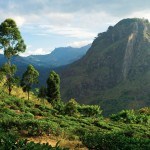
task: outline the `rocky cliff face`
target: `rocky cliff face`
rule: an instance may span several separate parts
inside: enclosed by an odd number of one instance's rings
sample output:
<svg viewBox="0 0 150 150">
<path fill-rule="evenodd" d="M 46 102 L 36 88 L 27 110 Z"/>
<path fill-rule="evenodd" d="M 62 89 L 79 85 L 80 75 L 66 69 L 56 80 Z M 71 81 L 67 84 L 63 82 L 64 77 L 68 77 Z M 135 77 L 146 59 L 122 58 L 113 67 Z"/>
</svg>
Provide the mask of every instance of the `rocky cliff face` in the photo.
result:
<svg viewBox="0 0 150 150">
<path fill-rule="evenodd" d="M 150 104 L 150 67 L 150 24 L 147 20 L 141 19 L 124 19 L 115 25 L 114 27 L 110 26 L 106 32 L 98 34 L 98 36 L 93 42 L 91 47 L 85 56 L 80 60 L 76 62 L 71 65 L 61 73 L 62 83 L 62 94 L 64 99 L 67 100 L 71 98 L 76 98 L 79 102 L 83 103 L 100 104 L 105 111 L 110 112 L 115 112 L 123 108 L 137 108 L 148 105 Z"/>
</svg>

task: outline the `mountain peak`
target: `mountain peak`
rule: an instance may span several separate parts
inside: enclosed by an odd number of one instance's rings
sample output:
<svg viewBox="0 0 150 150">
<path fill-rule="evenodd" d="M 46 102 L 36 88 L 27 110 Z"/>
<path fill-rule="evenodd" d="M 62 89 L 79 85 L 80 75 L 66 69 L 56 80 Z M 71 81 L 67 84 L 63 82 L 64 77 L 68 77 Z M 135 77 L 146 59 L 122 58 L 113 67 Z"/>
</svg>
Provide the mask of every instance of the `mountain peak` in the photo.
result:
<svg viewBox="0 0 150 150">
<path fill-rule="evenodd" d="M 125 25 L 133 23 L 137 22 L 135 23 L 149 23 L 148 19 L 140 18 L 126 18 L 128 19 L 123 19 L 116 24 L 116 25 L 120 25 L 124 24 Z"/>
<path fill-rule="evenodd" d="M 102 107 L 106 104 L 104 100 L 113 100 L 111 99 L 123 100 L 140 100 L 137 102 L 139 107 L 141 105 L 138 103 L 146 104 L 150 98 L 148 89 L 150 89 L 150 80 L 149 76 L 150 70 L 150 23 L 145 19 L 132 18 L 134 19 L 124 19 L 119 22 L 113 27 L 110 26 L 107 31 L 102 33 L 98 34 L 98 36 L 93 42 L 91 47 L 85 56 L 80 60 L 72 65 L 62 72 L 62 92 L 64 96 L 64 99 L 71 98 L 70 96 L 72 96 L 78 100 L 83 103 L 98 103 L 103 104 Z M 141 102 L 142 99 L 145 99 L 145 102 Z M 127 107 L 130 107 L 130 102 Z M 125 101 L 121 102 L 125 104 Z"/>
</svg>

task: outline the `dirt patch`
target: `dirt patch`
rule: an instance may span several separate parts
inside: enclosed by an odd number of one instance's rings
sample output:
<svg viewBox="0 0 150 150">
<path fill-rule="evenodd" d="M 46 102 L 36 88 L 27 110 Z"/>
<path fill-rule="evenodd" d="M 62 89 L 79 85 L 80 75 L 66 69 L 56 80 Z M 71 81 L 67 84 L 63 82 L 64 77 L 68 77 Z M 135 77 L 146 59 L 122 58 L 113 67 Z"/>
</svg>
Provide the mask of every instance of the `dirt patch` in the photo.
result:
<svg viewBox="0 0 150 150">
<path fill-rule="evenodd" d="M 32 141 L 36 143 L 47 143 L 52 146 L 56 146 L 56 145 L 59 141 L 59 144 L 57 144 L 61 147 L 63 147 L 70 148 L 72 150 L 89 150 L 85 147 L 84 147 L 80 141 L 72 141 L 64 139 L 60 139 L 56 137 L 44 136 L 40 136 L 36 137 L 31 137 L 27 139 L 30 141 Z"/>
<path fill-rule="evenodd" d="M 37 137 L 31 137 L 27 139 L 30 141 L 32 141 L 36 143 L 47 143 L 52 146 L 55 146 L 57 142 L 57 141 L 53 139 L 51 139 L 47 136 L 41 136 L 43 137 L 39 136 Z"/>
</svg>

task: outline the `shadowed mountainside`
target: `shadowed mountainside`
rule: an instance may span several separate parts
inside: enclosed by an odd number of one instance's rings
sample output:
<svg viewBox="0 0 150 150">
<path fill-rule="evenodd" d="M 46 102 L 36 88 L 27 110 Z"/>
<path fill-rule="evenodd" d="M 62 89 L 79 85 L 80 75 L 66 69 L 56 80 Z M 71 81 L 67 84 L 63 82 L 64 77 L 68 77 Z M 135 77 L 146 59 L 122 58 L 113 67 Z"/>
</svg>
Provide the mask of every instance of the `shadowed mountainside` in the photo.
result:
<svg viewBox="0 0 150 150">
<path fill-rule="evenodd" d="M 92 46 L 84 57 L 78 61 L 68 66 L 61 74 L 61 78 L 62 82 L 61 89 L 64 100 L 69 100 L 71 97 L 76 98 L 77 102 L 88 104 L 100 104 L 102 108 L 106 114 L 118 111 L 122 109 L 126 109 L 139 108 L 145 106 L 150 105 L 150 53 L 150 24 L 148 20 L 140 19 L 126 19 L 122 20 L 114 26 L 115 27 L 110 26 L 107 31 L 99 34 L 92 44 Z"/>
</svg>

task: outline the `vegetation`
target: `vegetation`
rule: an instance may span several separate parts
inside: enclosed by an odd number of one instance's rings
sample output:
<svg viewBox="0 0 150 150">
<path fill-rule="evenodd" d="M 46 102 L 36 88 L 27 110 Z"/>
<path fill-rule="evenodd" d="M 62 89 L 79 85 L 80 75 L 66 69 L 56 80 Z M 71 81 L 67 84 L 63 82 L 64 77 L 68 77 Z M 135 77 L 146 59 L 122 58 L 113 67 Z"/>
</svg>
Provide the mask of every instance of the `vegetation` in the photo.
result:
<svg viewBox="0 0 150 150">
<path fill-rule="evenodd" d="M 60 80 L 59 76 L 56 72 L 52 71 L 51 71 L 49 76 L 47 80 L 47 93 L 48 101 L 54 105 L 58 102 L 59 102 L 61 98 L 60 93 Z"/>
<path fill-rule="evenodd" d="M 4 50 L 4 54 L 7 59 L 8 64 L 11 64 L 11 59 L 14 55 L 18 55 L 20 52 L 24 52 L 26 48 L 26 45 L 25 45 L 18 28 L 17 27 L 17 26 L 14 20 L 10 19 L 6 19 L 5 21 L 1 23 L 0 28 L 0 46 L 1 46 L 0 48 Z"/>
<path fill-rule="evenodd" d="M 18 78 L 14 77 L 16 70 L 17 69 L 15 65 L 10 65 L 7 63 L 6 63 L 2 66 L 1 70 L 2 76 L 6 76 L 6 80 L 5 85 L 7 87 L 9 95 L 10 95 L 14 85 L 17 85 L 17 79 Z"/>
<path fill-rule="evenodd" d="M 38 143 L 30 142 L 26 139 L 19 139 L 15 134 L 9 133 L 5 134 L 3 132 L 0 136 L 0 146 L 1 150 L 12 150 L 10 149 L 17 150 L 32 150 L 30 149 L 35 150 L 69 150 L 66 148 L 61 148 L 57 145 L 54 147 L 51 146 L 47 143 L 42 144 Z"/>
<path fill-rule="evenodd" d="M 26 48 L 26 45 L 25 45 L 21 35 L 14 20 L 10 19 L 6 19 L 5 21 L 1 23 L 0 28 L 0 50 L 1 48 L 4 52 L 5 57 L 7 58 L 7 62 L 3 67 L 2 72 L 3 70 L 6 77 L 6 84 L 8 88 L 9 95 L 10 95 L 14 84 L 15 84 L 15 79 L 14 75 L 16 71 L 16 67 L 15 65 L 11 65 L 11 58 L 16 55 L 17 55 L 21 52 L 24 52 Z"/>
<path fill-rule="evenodd" d="M 108 116 L 113 113 L 117 113 L 123 109 L 140 109 L 141 107 L 150 106 L 150 96 L 149 92 L 150 86 L 150 59 L 149 55 L 150 43 L 150 24 L 147 20 L 143 19 L 123 19 L 113 27 L 109 27 L 107 31 L 99 34 L 93 42 L 91 47 L 84 57 L 65 68 L 63 70 L 61 73 L 61 92 L 63 100 L 68 100 L 73 97 L 76 98 L 79 103 L 90 104 L 95 104 L 100 105 L 103 110 L 103 115 Z M 135 37 L 133 36 L 131 42 L 130 39 L 133 34 L 134 35 L 135 31 L 137 31 Z M 146 31 L 143 29 L 147 29 Z"/>
<path fill-rule="evenodd" d="M 103 150 L 114 150 L 118 149 L 127 150 L 139 150 L 137 149 L 144 150 L 149 150 L 150 146 L 150 141 L 149 139 L 139 138 L 132 137 L 132 134 L 131 136 L 126 135 L 126 133 L 111 133 L 107 134 L 103 133 L 94 133 L 90 134 L 87 134 L 83 136 L 82 140 L 85 145 L 90 149 Z M 130 134 L 129 132 L 128 134 Z"/>
<path fill-rule="evenodd" d="M 63 150 L 71 148 L 76 149 L 85 148 L 97 150 L 139 150 L 150 150 L 150 108 L 148 107 L 142 108 L 138 110 L 123 110 L 116 114 L 112 114 L 109 118 L 103 118 L 100 106 L 96 105 L 81 105 L 74 99 L 70 99 L 66 104 L 61 100 L 60 89 L 60 80 L 59 76 L 56 72 L 52 71 L 47 80 L 47 88 L 43 87 L 39 90 L 37 95 L 33 94 L 32 90 L 32 86 L 38 82 L 39 72 L 30 64 L 22 77 L 21 82 L 22 89 L 14 85 L 14 80 L 15 66 L 8 63 L 2 67 L 0 71 L 4 73 L 4 75 L 8 74 L 11 81 L 8 82 L 9 85 L 5 88 L 5 80 L 9 80 L 0 75 L 1 84 L 0 82 L 0 117 L 1 115 L 0 124 L 0 148 L 3 150 L 11 149 L 18 150 L 31 150 L 29 149 L 38 150 L 42 149 L 47 150 L 53 149 L 59 150 Z M 40 143 L 34 142 L 35 138 L 40 138 L 45 137 L 50 140 L 54 138 L 60 141 L 52 147 L 49 143 L 40 141 Z M 66 144 L 64 145 L 60 142 L 65 139 L 65 140 L 76 142 L 72 147 Z M 6 92 L 8 87 L 10 87 L 10 93 L 13 87 L 14 89 L 11 95 Z M 10 58 L 13 56 L 10 52 Z M 30 99 L 28 98 L 30 93 Z M 13 53 L 16 54 L 19 52 Z"/>
<path fill-rule="evenodd" d="M 22 77 L 21 83 L 21 87 L 22 86 L 24 91 L 26 92 L 27 90 L 28 94 L 28 101 L 29 99 L 29 93 L 31 89 L 33 84 L 38 83 L 38 78 L 39 74 L 37 70 L 31 65 L 30 64 L 27 68 L 27 69 L 24 73 Z"/>
<path fill-rule="evenodd" d="M 20 140 L 25 137 L 39 137 L 47 135 L 49 139 L 52 136 L 59 137 L 59 139 L 77 140 L 81 140 L 85 146 L 91 149 L 91 145 L 95 149 L 96 145 L 99 149 L 102 148 L 106 148 L 108 149 L 118 147 L 118 149 L 125 149 L 125 147 L 129 147 L 129 149 L 137 149 L 140 145 L 142 150 L 149 149 L 149 145 L 150 129 L 149 127 L 150 123 L 149 121 L 150 117 L 150 108 L 144 108 L 137 111 L 132 110 L 133 113 L 129 113 L 128 115 L 121 115 L 120 116 L 121 112 L 115 115 L 112 115 L 110 119 L 102 117 L 100 108 L 97 106 L 79 105 L 75 100 L 71 100 L 63 106 L 61 111 L 54 109 L 49 103 L 45 101 L 46 105 L 44 105 L 41 101 L 37 100 L 33 101 L 33 100 L 20 99 L 15 96 L 10 96 L 5 92 L 1 90 L 0 99 L 0 112 L 1 118 L 0 123 L 0 127 L 5 133 L 13 133 L 18 134 Z M 137 119 L 133 119 L 133 114 Z M 115 144 L 114 141 L 119 141 Z M 104 139 L 103 143 L 100 142 Z M 146 117 L 148 119 L 142 119 Z M 80 147 L 84 147 L 81 144 Z"/>
</svg>

